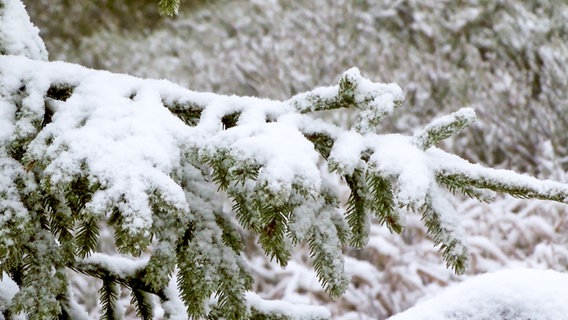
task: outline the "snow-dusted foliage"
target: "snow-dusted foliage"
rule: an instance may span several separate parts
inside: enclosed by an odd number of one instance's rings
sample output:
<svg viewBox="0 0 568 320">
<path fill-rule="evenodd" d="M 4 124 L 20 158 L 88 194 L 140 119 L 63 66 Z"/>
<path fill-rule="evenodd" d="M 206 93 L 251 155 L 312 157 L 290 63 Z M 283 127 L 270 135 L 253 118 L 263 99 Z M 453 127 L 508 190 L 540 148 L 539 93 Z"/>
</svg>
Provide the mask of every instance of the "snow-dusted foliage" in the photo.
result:
<svg viewBox="0 0 568 320">
<path fill-rule="evenodd" d="M 409 222 L 419 224 L 440 250 L 447 265 L 460 274 L 468 266 L 467 240 L 449 191 L 486 201 L 495 191 L 520 196 L 566 202 L 568 186 L 552 181 L 543 181 L 509 171 L 484 168 L 434 147 L 475 120 L 474 111 L 468 107 L 437 119 L 411 135 L 378 133 L 377 127 L 403 104 L 403 92 L 398 85 L 371 82 L 353 68 L 341 74 L 337 85 L 317 88 L 282 101 L 194 92 L 166 81 L 150 80 L 88 69 L 74 64 L 33 60 L 23 52 L 0 56 L 0 167 L 3 173 L 0 182 L 0 258 L 0 270 L 13 280 L 2 311 L 6 314 L 26 313 L 30 318 L 64 317 L 77 319 L 87 317 L 74 300 L 68 276 L 70 269 L 101 280 L 102 318 L 117 319 L 124 312 L 118 298 L 122 287 L 129 288 L 137 315 L 143 318 L 261 317 L 320 319 L 331 315 L 319 307 L 291 308 L 287 302 L 268 302 L 249 292 L 253 286 L 251 273 L 261 270 L 243 251 L 248 245 L 240 235 L 252 235 L 269 260 L 286 267 L 298 246 L 305 245 L 319 282 L 329 297 L 338 298 L 350 284 L 346 264 L 363 271 L 368 265 L 342 257 L 344 247 L 381 246 L 368 238 L 378 227 L 370 225 L 373 218 L 393 233 L 400 233 Z M 319 111 L 336 112 L 346 109 L 353 113 L 353 124 L 345 129 L 313 116 Z M 100 234 L 105 226 L 112 228 L 117 256 L 99 251 Z M 349 198 L 343 207 L 341 180 L 349 189 Z M 233 202 L 232 210 L 223 206 L 225 196 Z M 418 222 L 413 212 L 421 215 L 422 223 Z"/>
</svg>

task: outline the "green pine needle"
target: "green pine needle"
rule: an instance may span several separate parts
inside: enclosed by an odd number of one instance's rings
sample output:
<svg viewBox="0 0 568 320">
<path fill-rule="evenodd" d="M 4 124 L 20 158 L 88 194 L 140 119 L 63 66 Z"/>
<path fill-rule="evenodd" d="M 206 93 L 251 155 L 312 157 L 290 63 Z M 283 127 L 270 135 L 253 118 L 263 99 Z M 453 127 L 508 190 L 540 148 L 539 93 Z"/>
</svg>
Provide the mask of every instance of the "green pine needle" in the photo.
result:
<svg viewBox="0 0 568 320">
<path fill-rule="evenodd" d="M 103 284 L 99 292 L 100 300 L 102 308 L 102 313 L 101 320 L 114 320 L 121 317 L 119 316 L 117 306 L 118 298 L 120 295 L 120 288 L 119 284 L 115 282 L 111 279 L 107 278 L 103 280 Z"/>
<path fill-rule="evenodd" d="M 161 15 L 165 15 L 173 17 L 174 16 L 178 14 L 179 6 L 180 4 L 180 0 L 160 0 L 158 4 L 159 6 L 159 11 Z"/>
<path fill-rule="evenodd" d="M 132 289 L 131 294 L 131 299 L 130 303 L 135 307 L 136 314 L 140 319 L 145 320 L 153 320 L 153 315 L 151 299 L 149 294 L 140 290 Z"/>
<path fill-rule="evenodd" d="M 365 174 L 362 170 L 358 169 L 351 175 L 345 176 L 346 181 L 351 191 L 347 204 L 347 222 L 351 231 L 351 236 L 350 245 L 356 248 L 362 248 L 367 244 L 368 240 L 370 225 L 370 220 L 368 213 L 369 204 L 367 200 L 368 196 L 365 189 Z"/>
<path fill-rule="evenodd" d="M 429 200 L 421 209 L 422 213 L 422 219 L 435 246 L 439 245 L 442 256 L 446 263 L 446 267 L 453 269 L 456 274 L 463 274 L 468 264 L 469 257 L 466 246 L 462 243 L 460 239 L 455 236 L 454 231 L 443 225 L 441 218 L 441 213 L 435 210 Z"/>
<path fill-rule="evenodd" d="M 391 184 L 389 180 L 378 175 L 370 174 L 367 179 L 369 188 L 372 195 L 372 208 L 378 220 L 381 225 L 386 225 L 391 232 L 400 233 L 402 232 L 403 228 L 399 213 L 397 212 Z"/>
<path fill-rule="evenodd" d="M 98 224 L 96 218 L 92 217 L 89 217 L 80 223 L 75 237 L 77 245 L 77 255 L 81 258 L 85 258 L 92 252 L 96 249 L 98 243 L 99 233 L 99 229 Z"/>
</svg>

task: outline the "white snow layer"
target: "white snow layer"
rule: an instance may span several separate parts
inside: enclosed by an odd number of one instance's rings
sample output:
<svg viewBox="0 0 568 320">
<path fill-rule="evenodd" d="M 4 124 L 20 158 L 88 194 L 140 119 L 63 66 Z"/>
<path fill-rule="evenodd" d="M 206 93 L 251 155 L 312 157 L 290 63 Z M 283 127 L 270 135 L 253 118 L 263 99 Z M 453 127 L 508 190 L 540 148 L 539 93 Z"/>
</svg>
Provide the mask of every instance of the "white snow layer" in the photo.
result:
<svg viewBox="0 0 568 320">
<path fill-rule="evenodd" d="M 272 314 L 276 316 L 285 316 L 294 319 L 314 320 L 319 319 L 330 319 L 330 313 L 326 308 L 309 305 L 293 304 L 285 301 L 271 300 L 264 300 L 254 293 L 248 292 L 246 295 L 247 304 L 252 308 L 264 313 Z"/>
<path fill-rule="evenodd" d="M 42 60 L 47 60 L 48 56 L 47 51 L 43 42 L 39 36 L 39 29 L 34 26 L 31 22 L 23 4 L 20 0 L 3 0 L 0 4 L 0 54 L 15 55 L 25 56 L 31 59 Z"/>
<path fill-rule="evenodd" d="M 389 318 L 389 320 L 524 320 L 530 319 L 547 320 L 555 320 L 566 319 L 568 315 L 568 274 L 550 270 L 522 269 L 509 269 L 477 276 L 451 287 L 429 300 L 420 303 L 406 311 Z"/>
</svg>

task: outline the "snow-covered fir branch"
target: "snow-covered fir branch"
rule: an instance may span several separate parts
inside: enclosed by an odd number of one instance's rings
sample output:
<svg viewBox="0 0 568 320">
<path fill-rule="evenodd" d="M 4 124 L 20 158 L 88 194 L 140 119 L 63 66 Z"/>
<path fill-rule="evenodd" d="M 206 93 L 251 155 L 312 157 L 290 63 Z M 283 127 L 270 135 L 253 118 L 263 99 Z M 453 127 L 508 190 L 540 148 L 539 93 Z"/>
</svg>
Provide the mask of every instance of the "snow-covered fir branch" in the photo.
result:
<svg viewBox="0 0 568 320">
<path fill-rule="evenodd" d="M 51 318 L 75 313 L 65 270 L 72 269 L 104 281 L 100 293 L 103 318 L 119 319 L 122 311 L 117 301 L 121 285 L 132 290 L 132 302 L 141 318 L 152 318 L 154 306 L 151 295 L 157 296 L 167 318 L 218 316 L 235 319 L 263 314 L 287 318 L 322 318 L 328 315 L 317 307 L 313 312 L 288 312 L 286 304 L 264 302 L 249 293 L 253 281 L 242 253 L 245 244 L 239 233 L 241 227 L 258 236 L 258 243 L 267 256 L 286 267 L 296 245 L 307 244 L 317 277 L 330 297 L 340 297 L 349 282 L 342 251 L 344 246 L 365 247 L 373 215 L 393 232 L 402 232 L 406 207 L 422 215 L 429 234 L 439 247 L 447 265 L 460 274 L 467 268 L 468 256 L 460 221 L 449 200 L 450 190 L 477 197 L 479 188 L 525 197 L 567 202 L 568 185 L 550 181 L 543 181 L 508 171 L 485 168 L 435 148 L 435 144 L 473 123 L 474 111 L 467 108 L 434 121 L 413 136 L 379 133 L 380 122 L 402 105 L 403 95 L 399 85 L 374 83 L 353 68 L 340 75 L 338 84 L 299 94 L 283 101 L 195 92 L 164 80 L 141 79 L 126 75 L 93 70 L 63 62 L 47 62 L 39 39 L 19 1 L 0 0 L 0 49 L 0 213 L 0 271 L 9 275 L 19 288 L 4 314 L 26 313 L 30 319 Z M 342 128 L 311 116 L 314 111 L 349 108 L 358 113 L 353 128 Z M 99 227 L 107 224 L 114 230 L 114 244 L 119 253 L 139 260 L 112 257 L 98 252 Z M 341 202 L 341 187 L 332 180 L 343 179 L 351 192 L 345 208 Z M 17 38 L 3 31 L 17 23 L 27 25 Z M 233 211 L 222 207 L 224 195 L 232 199 Z"/>
</svg>

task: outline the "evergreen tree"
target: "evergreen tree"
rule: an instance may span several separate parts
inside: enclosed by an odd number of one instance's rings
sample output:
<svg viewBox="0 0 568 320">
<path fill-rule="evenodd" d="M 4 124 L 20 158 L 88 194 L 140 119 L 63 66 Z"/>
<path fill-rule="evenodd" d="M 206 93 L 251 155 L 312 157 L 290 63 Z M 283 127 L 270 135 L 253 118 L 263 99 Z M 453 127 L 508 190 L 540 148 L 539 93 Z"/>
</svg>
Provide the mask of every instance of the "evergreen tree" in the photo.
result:
<svg viewBox="0 0 568 320">
<path fill-rule="evenodd" d="M 509 171 L 481 167 L 435 147 L 437 143 L 462 130 L 476 119 L 471 107 L 434 120 L 412 136 L 378 133 L 380 126 L 404 101 L 399 85 L 375 83 L 363 77 L 355 67 L 343 73 L 336 85 L 299 94 L 282 101 L 194 92 L 166 81 L 146 80 L 60 62 L 48 62 L 45 48 L 19 0 L 0 0 L 0 271 L 8 277 L 3 315 L 7 319 L 24 312 L 31 319 L 85 319 L 69 285 L 69 272 L 78 272 L 101 280 L 100 297 L 104 319 L 121 319 L 123 310 L 117 302 L 123 287 L 130 289 L 134 308 L 141 319 L 151 319 L 159 307 L 167 319 L 192 318 L 318 319 L 330 317 L 322 308 L 294 309 L 275 302 L 264 301 L 251 293 L 252 279 L 242 253 L 244 246 L 239 231 L 243 229 L 258 236 L 258 243 L 267 256 L 285 267 L 296 245 L 308 245 L 313 266 L 322 285 L 331 297 L 341 296 L 349 280 L 344 269 L 342 247 L 365 247 L 372 217 L 393 232 L 400 233 L 405 223 L 403 207 L 420 214 L 431 238 L 435 241 L 448 266 L 460 274 L 468 267 L 467 245 L 448 197 L 454 192 L 485 201 L 496 191 L 519 197 L 567 202 L 568 185 L 536 179 Z M 353 127 L 344 129 L 312 116 L 316 111 L 349 109 L 357 114 Z M 120 255 L 110 255 L 97 249 L 102 227 L 113 228 L 114 243 Z M 174 13 L 180 1 L 159 1 L 164 13 Z M 341 180 L 350 188 L 350 197 L 344 207 L 341 202 Z M 234 210 L 223 210 L 224 196 L 230 197 Z"/>
</svg>

